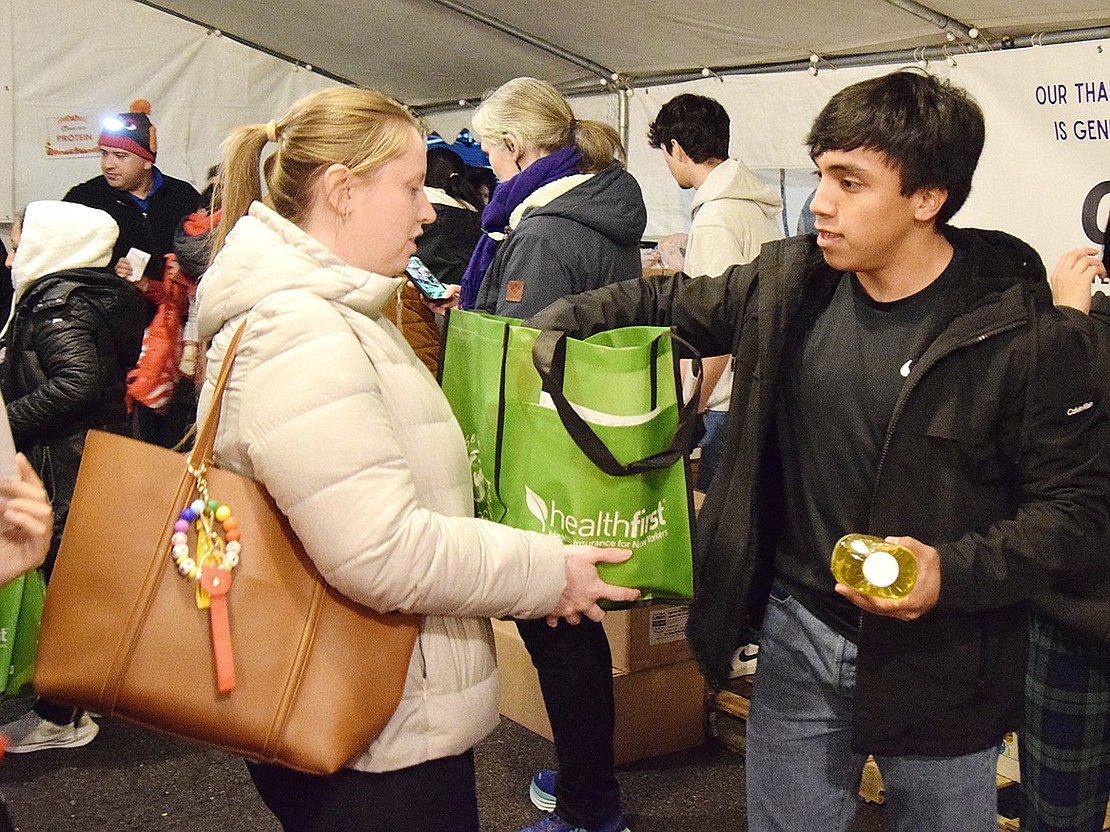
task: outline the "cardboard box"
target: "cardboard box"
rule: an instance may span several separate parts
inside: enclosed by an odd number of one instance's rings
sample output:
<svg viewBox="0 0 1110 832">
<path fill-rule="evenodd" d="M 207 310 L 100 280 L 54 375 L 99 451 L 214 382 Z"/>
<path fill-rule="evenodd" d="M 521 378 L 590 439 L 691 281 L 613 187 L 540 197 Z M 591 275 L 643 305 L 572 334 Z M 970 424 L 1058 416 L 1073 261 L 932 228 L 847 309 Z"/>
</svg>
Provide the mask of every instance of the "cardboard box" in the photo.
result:
<svg viewBox="0 0 1110 832">
<path fill-rule="evenodd" d="M 705 741 L 706 699 L 705 681 L 694 661 L 685 661 L 631 673 L 614 671 L 614 689 L 616 708 L 614 747 L 615 760 L 617 765 L 699 745 Z M 539 686 L 538 677 L 513 622 L 493 621 L 501 680 L 500 713 L 550 741 L 552 734 Z"/>
<path fill-rule="evenodd" d="M 655 667 L 687 661 L 693 658 L 685 636 L 685 629 L 689 611 L 688 606 L 678 605 L 656 604 L 608 612 L 603 621 L 603 626 L 608 637 L 612 653 L 612 664 L 615 669 L 626 672 L 635 672 Z"/>
<path fill-rule="evenodd" d="M 1005 735 L 1001 752 L 998 758 L 997 769 L 997 774 L 1016 782 L 1020 782 L 1020 776 L 1018 750 L 1018 739 L 1016 733 L 1010 732 Z"/>
</svg>

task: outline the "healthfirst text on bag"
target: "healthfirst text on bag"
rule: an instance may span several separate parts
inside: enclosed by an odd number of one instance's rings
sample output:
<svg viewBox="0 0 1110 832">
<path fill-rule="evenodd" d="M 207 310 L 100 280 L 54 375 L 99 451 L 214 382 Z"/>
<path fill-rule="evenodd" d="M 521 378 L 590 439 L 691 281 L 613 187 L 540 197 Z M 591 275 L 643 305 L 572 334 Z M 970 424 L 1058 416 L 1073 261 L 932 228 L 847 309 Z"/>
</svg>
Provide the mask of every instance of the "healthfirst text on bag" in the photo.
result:
<svg viewBox="0 0 1110 832">
<path fill-rule="evenodd" d="M 582 341 L 521 326 L 519 321 L 479 313 L 451 310 L 440 380 L 467 442 L 474 479 L 476 514 L 514 527 L 556 535 L 568 543 L 632 549 L 632 558 L 622 564 L 599 564 L 599 573 L 609 583 L 641 589 L 643 599 L 693 597 L 690 491 L 682 413 L 694 414 L 680 399 L 672 337 L 665 327 L 630 327 L 600 333 Z M 557 375 L 537 369 L 536 354 L 561 340 L 562 359 Z"/>
</svg>

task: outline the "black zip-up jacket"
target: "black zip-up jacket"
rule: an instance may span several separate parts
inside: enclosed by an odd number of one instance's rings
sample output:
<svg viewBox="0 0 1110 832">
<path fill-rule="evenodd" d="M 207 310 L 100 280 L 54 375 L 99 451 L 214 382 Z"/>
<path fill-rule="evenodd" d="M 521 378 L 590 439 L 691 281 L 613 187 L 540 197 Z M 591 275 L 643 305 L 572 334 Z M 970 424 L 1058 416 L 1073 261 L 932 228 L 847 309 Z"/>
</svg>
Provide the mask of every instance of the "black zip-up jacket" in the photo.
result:
<svg viewBox="0 0 1110 832">
<path fill-rule="evenodd" d="M 128 422 L 124 399 L 126 374 L 138 359 L 145 322 L 145 304 L 136 289 L 115 275 L 98 269 L 73 269 L 47 275 L 37 280 L 19 300 L 3 340 L 3 358 L 0 362 L 0 382 L 16 448 L 26 454 L 47 487 L 55 512 L 55 532 L 46 568 L 52 566 L 71 499 L 87 431 L 92 427 L 127 434 Z"/>
<path fill-rule="evenodd" d="M 853 745 L 858 751 L 894 755 L 954 756 L 988 748 L 1015 724 L 1022 692 L 1028 599 L 1060 575 L 1105 571 L 1109 553 L 1091 545 L 1110 515 L 1110 471 L 1104 409 L 1085 372 L 1089 342 L 1081 330 L 1053 307 L 1043 267 L 1033 249 L 1001 232 L 943 229 L 950 242 L 967 252 L 970 277 L 949 291 L 938 332 L 907 377 L 887 431 L 865 532 L 912 536 L 940 550 L 942 590 L 938 605 L 913 623 L 863 613 L 854 704 Z M 828 267 L 811 236 L 764 244 L 759 258 L 714 280 L 692 280 L 685 276 L 625 282 L 558 302 L 527 323 L 584 337 L 599 330 L 633 324 L 671 325 L 704 354 L 732 353 L 736 370 L 722 464 L 699 518 L 695 554 L 695 595 L 687 630 L 692 647 L 713 686 L 727 679 L 731 652 L 759 629 L 774 573 L 773 554 L 782 519 L 783 484 L 774 433 L 778 383 L 793 345 L 798 344 L 829 299 L 842 274 Z"/>
<path fill-rule="evenodd" d="M 64 201 L 77 203 L 106 211 L 116 222 L 120 230 L 109 267 L 113 267 L 133 247 L 149 253 L 151 257 L 143 273 L 149 280 L 162 280 L 165 255 L 173 251 L 174 234 L 178 226 L 187 215 L 197 210 L 200 200 L 198 191 L 187 182 L 162 174 L 162 185 L 149 198 L 148 209 L 145 213 L 127 193 L 111 187 L 102 175 L 74 186 L 64 196 Z"/>
<path fill-rule="evenodd" d="M 1079 642 L 1110 651 L 1110 567 L 1100 573 L 1062 576 L 1052 587 L 1033 597 L 1033 607 L 1036 612 L 1064 629 L 1068 634 Z M 1092 378 L 1104 402 L 1110 400 L 1110 297 L 1101 293 L 1093 295 L 1090 316 L 1063 306 L 1062 311 L 1087 330 L 1093 345 L 1093 357 L 1090 367 Z M 1107 533 L 1086 545 L 1110 553 L 1110 528 Z"/>
</svg>

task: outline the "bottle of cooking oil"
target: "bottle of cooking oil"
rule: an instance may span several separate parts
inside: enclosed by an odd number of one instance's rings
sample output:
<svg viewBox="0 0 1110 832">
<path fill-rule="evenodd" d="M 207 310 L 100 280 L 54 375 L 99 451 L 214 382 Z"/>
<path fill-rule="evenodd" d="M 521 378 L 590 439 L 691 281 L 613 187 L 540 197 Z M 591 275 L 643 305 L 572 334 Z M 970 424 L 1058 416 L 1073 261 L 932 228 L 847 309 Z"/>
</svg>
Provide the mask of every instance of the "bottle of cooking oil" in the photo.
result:
<svg viewBox="0 0 1110 832">
<path fill-rule="evenodd" d="M 831 561 L 831 571 L 838 581 L 865 594 L 885 598 L 897 599 L 905 596 L 913 589 L 917 575 L 917 563 L 915 555 L 905 547 L 885 542 L 882 538 L 861 534 L 847 534 L 834 545 Z"/>
</svg>

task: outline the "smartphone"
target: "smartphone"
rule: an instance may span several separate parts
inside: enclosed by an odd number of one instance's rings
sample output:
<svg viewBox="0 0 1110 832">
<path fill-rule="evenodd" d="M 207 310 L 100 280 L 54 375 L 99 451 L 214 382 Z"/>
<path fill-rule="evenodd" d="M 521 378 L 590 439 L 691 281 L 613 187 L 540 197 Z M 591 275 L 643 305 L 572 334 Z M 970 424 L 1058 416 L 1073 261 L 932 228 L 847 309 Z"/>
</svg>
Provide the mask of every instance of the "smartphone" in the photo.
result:
<svg viewBox="0 0 1110 832">
<path fill-rule="evenodd" d="M 423 296 L 433 303 L 443 300 L 447 294 L 446 286 L 440 282 L 421 260 L 415 255 L 409 257 L 406 273 L 411 282 Z"/>
</svg>

